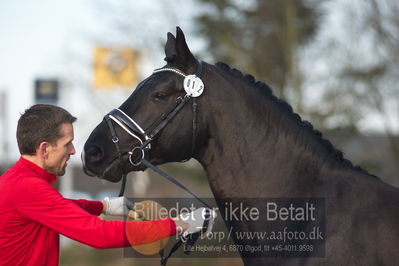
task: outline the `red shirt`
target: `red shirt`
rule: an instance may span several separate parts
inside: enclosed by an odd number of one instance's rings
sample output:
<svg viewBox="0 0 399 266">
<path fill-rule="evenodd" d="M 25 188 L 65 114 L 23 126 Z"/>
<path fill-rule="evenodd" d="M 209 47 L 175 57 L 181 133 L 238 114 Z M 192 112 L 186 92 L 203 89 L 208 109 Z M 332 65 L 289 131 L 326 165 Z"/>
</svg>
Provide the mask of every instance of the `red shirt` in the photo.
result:
<svg viewBox="0 0 399 266">
<path fill-rule="evenodd" d="M 67 199 L 57 192 L 49 183 L 56 180 L 55 176 L 47 172 L 35 164 L 21 157 L 15 165 L 0 177 L 0 265 L 58 265 L 59 255 L 59 233 L 72 239 L 96 248 L 116 248 L 152 242 L 172 235 L 176 233 L 176 227 L 174 222 L 171 218 L 144 222 L 133 222 L 101 220 L 98 216 L 104 207 L 100 201 L 74 200 Z"/>
</svg>

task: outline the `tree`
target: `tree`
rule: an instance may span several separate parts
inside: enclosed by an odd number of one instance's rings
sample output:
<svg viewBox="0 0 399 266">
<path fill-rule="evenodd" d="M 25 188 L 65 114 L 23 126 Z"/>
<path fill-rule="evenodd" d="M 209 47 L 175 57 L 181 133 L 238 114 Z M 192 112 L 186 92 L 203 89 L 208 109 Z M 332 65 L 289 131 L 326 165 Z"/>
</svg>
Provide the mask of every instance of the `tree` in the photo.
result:
<svg viewBox="0 0 399 266">
<path fill-rule="evenodd" d="M 351 60 L 344 63 L 337 73 L 337 77 L 347 84 L 345 87 L 350 87 L 350 95 L 356 104 L 358 110 L 364 110 L 364 113 L 369 114 L 370 110 L 380 118 L 382 129 L 390 143 L 390 151 L 396 162 L 397 169 L 399 173 L 399 139 L 396 137 L 397 131 L 394 126 L 398 122 L 399 110 L 399 20 L 397 15 L 399 11 L 399 2 L 392 0 L 376 1 L 378 0 L 360 1 L 353 2 L 346 10 L 345 17 L 347 25 L 352 25 L 348 29 L 358 45 L 355 46 L 345 46 L 348 55 L 350 55 Z"/>
<path fill-rule="evenodd" d="M 303 111 L 302 96 L 302 74 L 299 68 L 299 59 L 298 52 L 316 33 L 318 20 L 317 5 L 310 6 L 309 1 L 299 0 L 277 0 L 265 1 L 261 0 L 245 1 L 223 0 L 214 1 L 210 0 L 198 0 L 204 7 L 205 12 L 196 18 L 200 35 L 208 39 L 208 47 L 207 52 L 219 60 L 236 65 L 257 78 L 265 81 L 274 88 L 275 94 L 290 101 L 298 112 Z"/>
<path fill-rule="evenodd" d="M 399 20 L 397 15 L 399 11 L 399 3 L 394 0 L 371 0 L 367 1 L 361 0 L 350 1 L 340 0 L 335 0 L 327 3 L 323 8 L 328 11 L 323 26 L 320 30 L 317 43 L 311 46 L 310 57 L 319 59 L 313 61 L 313 65 L 322 66 L 317 73 L 312 73 L 315 81 L 312 87 L 321 87 L 320 96 L 317 102 L 323 102 L 322 108 L 313 108 L 313 117 L 318 117 L 321 127 L 330 129 L 340 127 L 349 128 L 351 132 L 359 132 L 367 130 L 381 134 L 389 141 L 388 150 L 380 150 L 378 155 L 396 167 L 396 171 L 392 172 L 389 182 L 394 183 L 393 176 L 398 180 L 399 162 L 398 118 L 399 110 L 399 45 Z"/>
</svg>

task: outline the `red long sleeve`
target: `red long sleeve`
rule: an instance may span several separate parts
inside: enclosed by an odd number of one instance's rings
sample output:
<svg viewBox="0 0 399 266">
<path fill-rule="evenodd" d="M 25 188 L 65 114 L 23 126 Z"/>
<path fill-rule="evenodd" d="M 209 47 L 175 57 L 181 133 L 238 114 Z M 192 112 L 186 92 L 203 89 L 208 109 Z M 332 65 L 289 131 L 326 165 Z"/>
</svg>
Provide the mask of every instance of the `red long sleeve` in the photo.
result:
<svg viewBox="0 0 399 266">
<path fill-rule="evenodd" d="M 106 221 L 88 212 L 96 213 L 94 205 L 99 204 L 81 201 L 76 202 L 62 197 L 48 182 L 55 179 L 42 169 L 25 160 L 21 160 L 0 178 L 0 265 L 58 265 L 59 247 L 59 233 L 80 242 L 96 248 L 113 248 L 129 246 L 126 235 L 135 244 L 140 244 L 152 242 L 176 233 L 175 225 L 172 219 L 167 219 L 145 222 Z"/>
<path fill-rule="evenodd" d="M 85 210 L 89 213 L 97 216 L 101 215 L 101 214 L 103 210 L 103 203 L 100 201 L 91 201 L 83 199 L 69 199 L 73 202 L 80 207 Z"/>
</svg>

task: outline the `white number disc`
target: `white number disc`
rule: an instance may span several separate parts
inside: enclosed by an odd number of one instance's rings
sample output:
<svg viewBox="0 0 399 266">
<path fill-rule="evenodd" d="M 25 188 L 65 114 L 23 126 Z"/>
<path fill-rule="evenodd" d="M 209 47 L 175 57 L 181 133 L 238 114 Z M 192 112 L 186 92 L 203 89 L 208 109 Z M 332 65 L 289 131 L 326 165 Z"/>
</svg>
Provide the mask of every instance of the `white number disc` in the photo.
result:
<svg viewBox="0 0 399 266">
<path fill-rule="evenodd" d="M 195 75 L 187 75 L 184 80 L 184 88 L 187 94 L 191 96 L 192 97 L 198 97 L 203 93 L 204 89 L 204 85 L 201 79 Z"/>
</svg>

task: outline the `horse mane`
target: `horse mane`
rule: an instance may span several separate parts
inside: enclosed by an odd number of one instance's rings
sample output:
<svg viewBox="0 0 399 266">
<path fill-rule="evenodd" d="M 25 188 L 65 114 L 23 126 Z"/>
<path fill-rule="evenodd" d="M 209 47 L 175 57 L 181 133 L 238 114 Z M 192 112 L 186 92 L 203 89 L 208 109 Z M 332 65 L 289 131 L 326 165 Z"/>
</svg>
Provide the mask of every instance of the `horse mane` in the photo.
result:
<svg viewBox="0 0 399 266">
<path fill-rule="evenodd" d="M 364 169 L 359 166 L 354 166 L 352 162 L 344 157 L 343 152 L 336 148 L 328 139 L 324 138 L 321 132 L 313 127 L 313 126 L 309 121 L 303 120 L 298 114 L 294 112 L 292 106 L 285 101 L 279 98 L 274 95 L 272 89 L 265 83 L 260 81 L 256 81 L 252 75 L 247 74 L 243 74 L 240 70 L 233 68 L 222 62 L 219 62 L 214 65 L 218 68 L 244 81 L 257 91 L 259 93 L 267 97 L 279 105 L 282 110 L 292 117 L 293 121 L 306 131 L 318 141 L 325 149 L 327 153 L 331 154 L 336 161 L 340 163 L 344 168 L 348 168 L 353 169 L 361 173 L 369 175 L 377 178 L 376 176 L 369 173 Z"/>
</svg>

